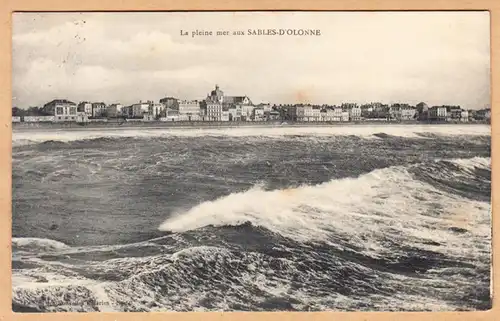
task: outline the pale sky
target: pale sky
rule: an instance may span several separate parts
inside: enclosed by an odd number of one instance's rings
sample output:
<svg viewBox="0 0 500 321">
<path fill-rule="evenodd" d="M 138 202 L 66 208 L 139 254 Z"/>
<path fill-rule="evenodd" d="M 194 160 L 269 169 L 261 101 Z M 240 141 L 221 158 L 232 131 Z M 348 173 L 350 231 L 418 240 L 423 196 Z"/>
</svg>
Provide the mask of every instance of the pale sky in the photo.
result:
<svg viewBox="0 0 500 321">
<path fill-rule="evenodd" d="M 226 95 L 248 95 L 254 102 L 336 104 L 343 102 L 406 102 L 414 104 L 423 101 L 430 105 L 457 104 L 465 108 L 477 109 L 490 105 L 490 24 L 488 12 L 299 12 L 179 13 L 18 13 L 13 15 L 13 105 L 18 107 L 41 106 L 52 99 L 65 98 L 77 103 L 82 100 L 129 104 L 143 100 L 158 100 L 166 95 L 184 99 L 204 99 L 217 83 Z M 180 30 L 230 31 L 269 28 L 321 29 L 321 36 L 208 36 L 202 37 L 180 36 Z"/>
</svg>

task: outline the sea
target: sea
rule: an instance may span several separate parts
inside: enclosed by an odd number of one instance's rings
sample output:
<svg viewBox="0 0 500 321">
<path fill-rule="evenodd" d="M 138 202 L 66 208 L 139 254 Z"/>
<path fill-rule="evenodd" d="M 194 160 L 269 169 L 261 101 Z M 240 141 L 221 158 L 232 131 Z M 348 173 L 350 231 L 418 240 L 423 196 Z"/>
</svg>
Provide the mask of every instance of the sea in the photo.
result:
<svg viewBox="0 0 500 321">
<path fill-rule="evenodd" d="M 12 137 L 12 306 L 15 312 L 102 311 L 455 311 L 484 310 L 491 308 L 491 130 L 488 125 L 355 125 L 349 126 L 314 127 L 178 128 L 173 129 L 15 130 Z"/>
</svg>

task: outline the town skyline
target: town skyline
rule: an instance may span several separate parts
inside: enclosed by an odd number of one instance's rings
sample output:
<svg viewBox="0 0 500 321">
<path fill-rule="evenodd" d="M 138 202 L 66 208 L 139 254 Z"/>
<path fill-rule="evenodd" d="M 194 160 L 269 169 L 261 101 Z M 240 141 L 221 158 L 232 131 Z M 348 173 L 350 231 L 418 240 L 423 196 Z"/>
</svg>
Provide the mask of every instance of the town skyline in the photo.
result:
<svg viewBox="0 0 500 321">
<path fill-rule="evenodd" d="M 89 101 L 119 102 L 126 105 L 140 101 L 155 100 L 168 96 L 189 100 L 203 100 L 216 82 L 229 95 L 248 95 L 255 103 L 287 104 L 304 103 L 325 104 L 381 102 L 387 104 L 402 102 L 414 105 L 422 101 L 430 105 L 459 105 L 470 110 L 490 107 L 490 74 L 489 17 L 487 12 L 423 12 L 394 13 L 388 12 L 256 13 L 74 13 L 54 14 L 15 13 L 13 19 L 13 106 L 24 108 L 39 106 L 52 99 L 65 98 L 76 102 Z M 180 29 L 223 29 L 274 28 L 308 28 L 321 30 L 321 36 L 309 37 L 181 37 Z"/>
</svg>

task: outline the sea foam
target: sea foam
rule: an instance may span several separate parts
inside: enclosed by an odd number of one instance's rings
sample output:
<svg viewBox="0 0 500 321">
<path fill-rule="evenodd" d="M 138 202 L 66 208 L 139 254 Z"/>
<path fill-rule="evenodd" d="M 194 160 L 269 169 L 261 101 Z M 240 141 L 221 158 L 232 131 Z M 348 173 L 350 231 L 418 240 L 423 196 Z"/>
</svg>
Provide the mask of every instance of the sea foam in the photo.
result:
<svg viewBox="0 0 500 321">
<path fill-rule="evenodd" d="M 241 127 L 219 128 L 179 128 L 167 129 L 163 128 L 147 129 L 94 129 L 65 131 L 61 130 L 54 131 L 46 130 L 12 131 L 13 146 L 18 146 L 49 141 L 55 141 L 68 142 L 101 138 L 105 137 L 109 138 L 130 137 L 139 138 L 156 137 L 183 136 L 187 137 L 220 136 L 240 137 L 257 136 L 273 137 L 303 135 L 312 136 L 347 136 L 351 135 L 368 138 L 377 138 L 376 134 L 383 133 L 387 135 L 402 137 L 422 137 L 417 134 L 430 133 L 440 135 L 469 135 L 476 136 L 491 135 L 491 127 L 487 125 L 344 125 L 340 126 L 302 127 Z"/>
<path fill-rule="evenodd" d="M 303 242 L 320 241 L 342 249 L 338 242 L 346 242 L 362 248 L 363 254 L 379 257 L 390 254 L 384 243 L 389 240 L 397 243 L 404 242 L 411 246 L 428 250 L 440 251 L 446 254 L 461 257 L 465 254 L 472 257 L 480 254 L 474 252 L 477 247 L 469 243 L 474 241 L 472 235 L 487 241 L 489 234 L 489 203 L 469 200 L 464 201 L 462 197 L 441 191 L 422 181 L 415 179 L 406 167 L 396 166 L 373 171 L 355 178 L 347 178 L 336 180 L 313 186 L 303 186 L 282 190 L 266 190 L 261 186 L 256 186 L 246 191 L 233 193 L 215 200 L 202 203 L 189 210 L 166 219 L 159 229 L 174 232 L 183 232 L 209 226 L 234 226 L 249 222 L 256 226 L 261 226 L 287 237 Z M 467 237 L 452 232 L 458 221 L 462 222 L 460 228 L 470 232 Z M 464 254 L 463 248 L 471 249 Z M 448 245 L 437 247 L 431 244 Z"/>
</svg>

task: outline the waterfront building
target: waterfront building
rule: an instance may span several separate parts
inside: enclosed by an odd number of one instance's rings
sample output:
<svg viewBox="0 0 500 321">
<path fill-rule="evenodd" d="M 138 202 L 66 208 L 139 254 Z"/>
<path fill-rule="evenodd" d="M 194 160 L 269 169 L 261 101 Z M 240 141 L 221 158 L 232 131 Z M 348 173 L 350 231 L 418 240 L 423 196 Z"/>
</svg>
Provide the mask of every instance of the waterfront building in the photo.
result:
<svg viewBox="0 0 500 321">
<path fill-rule="evenodd" d="M 206 120 L 211 121 L 221 121 L 222 119 L 222 115 L 223 111 L 222 108 L 222 104 L 217 101 L 206 101 L 205 106 L 205 111 Z"/>
<path fill-rule="evenodd" d="M 130 117 L 135 118 L 143 118 L 144 114 L 149 113 L 150 106 L 152 103 L 152 101 L 147 101 L 145 102 L 141 101 L 138 103 L 134 104 L 131 106 Z"/>
<path fill-rule="evenodd" d="M 252 103 L 249 97 L 247 96 L 224 96 L 222 97 L 222 101 L 224 104 L 239 105 L 252 105 Z M 265 107 L 263 106 L 258 106 L 261 107 Z"/>
<path fill-rule="evenodd" d="M 401 118 L 399 118 L 403 121 L 408 121 L 416 119 L 417 115 L 417 111 L 415 107 L 411 106 L 404 106 L 400 108 L 400 112 Z"/>
<path fill-rule="evenodd" d="M 253 119 L 255 121 L 264 121 L 264 108 L 260 107 L 256 107 L 254 110 Z"/>
<path fill-rule="evenodd" d="M 392 119 L 400 121 L 408 121 L 413 120 L 416 118 L 417 114 L 417 109 L 414 107 L 407 104 L 401 104 L 397 103 L 399 104 L 393 104 L 389 109 L 389 118 Z"/>
<path fill-rule="evenodd" d="M 200 102 L 197 100 L 180 100 L 178 103 L 179 116 L 180 115 L 182 119 L 186 118 L 184 119 L 191 121 L 200 120 L 200 116 L 202 115 L 202 111 L 200 108 Z"/>
<path fill-rule="evenodd" d="M 333 108 L 333 121 L 337 121 L 338 122 L 342 121 L 343 115 L 343 109 L 341 107 L 335 106 Z"/>
<path fill-rule="evenodd" d="M 360 106 L 361 110 L 361 117 L 364 118 L 373 118 L 372 116 L 374 108 L 372 104 L 364 104 Z"/>
<path fill-rule="evenodd" d="M 357 105 L 359 104 L 353 103 L 342 103 L 341 106 L 343 110 L 348 112 L 350 121 L 357 121 L 361 120 L 362 111 L 360 106 Z"/>
<path fill-rule="evenodd" d="M 160 118 L 160 117 L 163 113 L 165 107 L 164 105 L 160 103 L 156 103 L 150 102 L 148 108 L 148 114 L 155 119 Z"/>
<path fill-rule="evenodd" d="M 295 108 L 293 109 L 295 112 L 296 121 L 303 122 L 313 121 L 314 119 L 314 115 L 319 113 L 319 109 L 316 113 L 313 111 L 313 106 L 309 105 L 297 105 L 299 106 L 294 106 Z M 318 114 L 318 119 L 319 117 L 319 115 Z"/>
<path fill-rule="evenodd" d="M 422 102 L 420 102 L 420 103 L 416 105 L 417 119 L 420 120 L 427 120 L 428 118 L 428 110 L 429 108 L 426 103 Z"/>
<path fill-rule="evenodd" d="M 342 109 L 341 120 L 343 122 L 348 122 L 350 119 L 350 115 L 349 110 L 346 110 Z"/>
<path fill-rule="evenodd" d="M 461 118 L 462 110 L 460 106 L 446 106 L 447 110 L 447 119 L 448 121 L 452 121 L 459 122 Z"/>
<path fill-rule="evenodd" d="M 200 104 L 203 111 L 199 114 L 205 116 L 204 119 L 211 121 L 219 121 L 240 120 L 244 118 L 246 120 L 251 117 L 253 110 L 253 104 L 248 96 L 225 96 L 223 91 L 216 84 L 215 89 L 208 94 L 206 99 Z"/>
<path fill-rule="evenodd" d="M 264 113 L 269 112 L 272 110 L 271 105 L 267 103 L 260 103 L 254 107 L 262 108 L 264 111 Z M 242 104 L 244 105 L 248 105 L 252 103 L 251 102 L 250 99 L 246 96 L 242 96 L 244 97 L 238 97 L 243 100 Z"/>
<path fill-rule="evenodd" d="M 115 118 L 121 115 L 122 115 L 122 110 L 123 106 L 121 104 L 117 103 L 113 104 L 112 104 L 106 107 L 106 116 L 111 118 Z"/>
<path fill-rule="evenodd" d="M 84 102 L 80 102 L 77 107 L 77 112 L 84 112 L 86 115 L 91 117 L 92 115 L 92 103 L 85 101 Z"/>
<path fill-rule="evenodd" d="M 159 103 L 165 106 L 165 109 L 178 109 L 178 99 L 173 97 L 165 97 L 161 99 L 160 98 Z"/>
<path fill-rule="evenodd" d="M 88 114 L 84 111 L 77 111 L 76 120 L 76 122 L 81 123 L 88 123 L 89 121 Z"/>
<path fill-rule="evenodd" d="M 389 119 L 390 117 L 390 111 L 389 113 L 390 108 L 388 105 L 382 104 L 383 105 L 376 106 L 374 107 L 373 114 L 373 118 L 382 119 Z"/>
<path fill-rule="evenodd" d="M 281 119 L 281 115 L 279 111 L 277 110 L 272 110 L 268 111 L 264 111 L 264 119 L 268 121 L 274 121 L 279 120 Z"/>
<path fill-rule="evenodd" d="M 242 110 L 242 106 L 240 105 L 233 105 L 229 107 L 229 120 L 232 121 L 241 121 Z"/>
<path fill-rule="evenodd" d="M 95 102 L 93 103 L 92 104 L 92 117 L 97 118 L 106 116 L 106 104 L 103 102 Z"/>
<path fill-rule="evenodd" d="M 290 106 L 288 105 L 280 108 L 283 110 L 284 110 L 285 118 L 290 121 L 297 121 L 297 106 Z"/>
<path fill-rule="evenodd" d="M 222 106 L 221 118 L 220 121 L 229 121 L 229 107 L 225 106 Z"/>
<path fill-rule="evenodd" d="M 468 122 L 469 120 L 469 115 L 468 110 L 462 109 L 461 108 L 460 121 L 463 122 Z"/>
<path fill-rule="evenodd" d="M 224 102 L 224 92 L 221 90 L 220 89 L 218 85 L 215 85 L 215 89 L 208 95 L 207 99 L 209 99 L 214 102 L 217 102 L 221 104 Z"/>
<path fill-rule="evenodd" d="M 316 122 L 320 121 L 321 117 L 321 107 L 319 106 L 312 106 L 312 116 L 310 120 L 310 121 L 314 121 Z"/>
<path fill-rule="evenodd" d="M 123 106 L 121 110 L 121 116 L 127 118 L 132 117 L 132 106 Z"/>
<path fill-rule="evenodd" d="M 241 119 L 244 121 L 251 121 L 252 115 L 253 115 L 253 111 L 255 107 L 252 105 L 241 105 Z"/>
<path fill-rule="evenodd" d="M 447 110 L 446 106 L 434 106 L 428 109 L 428 119 L 432 121 L 446 121 L 447 117 Z"/>
<path fill-rule="evenodd" d="M 490 121 L 491 119 L 491 111 L 488 107 L 487 109 L 483 109 L 479 110 L 476 111 L 474 116 L 476 120 L 483 121 Z"/>
<path fill-rule="evenodd" d="M 330 107 L 323 107 L 320 112 L 321 116 L 320 117 L 320 121 L 327 122 L 334 121 L 335 117 L 334 116 L 334 112 L 335 112 L 334 108 Z"/>
<path fill-rule="evenodd" d="M 206 120 L 211 121 L 222 121 L 223 115 L 223 108 L 222 104 L 223 104 L 224 93 L 220 89 L 218 85 L 216 85 L 214 90 L 208 94 L 204 102 L 202 102 L 201 106 L 204 111 L 202 113 L 205 117 Z"/>
<path fill-rule="evenodd" d="M 77 108 L 76 104 L 68 100 L 64 99 L 56 99 L 52 101 L 45 104 L 42 109 L 44 113 L 53 117 L 56 122 L 72 121 L 76 121 Z"/>
<path fill-rule="evenodd" d="M 245 110 L 245 120 L 251 117 L 254 107 L 249 97 L 245 95 L 246 96 L 224 96 L 223 99 L 223 104 L 222 102 L 223 107 L 227 107 L 230 115 L 230 120 L 237 121 L 241 121 L 243 118 L 243 110 Z M 264 107 L 264 105 L 261 106 Z"/>
<path fill-rule="evenodd" d="M 178 109 L 169 109 L 169 108 L 165 110 L 165 116 L 169 117 L 172 116 L 179 116 L 179 113 Z"/>
</svg>

